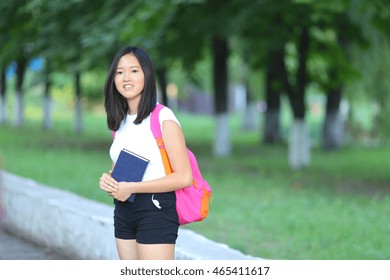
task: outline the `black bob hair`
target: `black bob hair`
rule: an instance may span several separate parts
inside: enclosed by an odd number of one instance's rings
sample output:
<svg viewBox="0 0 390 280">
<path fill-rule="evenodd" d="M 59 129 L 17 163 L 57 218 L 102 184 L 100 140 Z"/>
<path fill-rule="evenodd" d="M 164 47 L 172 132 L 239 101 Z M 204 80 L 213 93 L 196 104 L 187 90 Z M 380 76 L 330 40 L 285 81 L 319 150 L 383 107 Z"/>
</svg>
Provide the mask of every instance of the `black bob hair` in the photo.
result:
<svg viewBox="0 0 390 280">
<path fill-rule="evenodd" d="M 126 99 L 117 91 L 114 81 L 119 61 L 121 57 L 127 54 L 132 54 L 137 58 L 144 73 L 144 87 L 138 107 L 136 119 L 134 121 L 135 124 L 139 124 L 146 118 L 147 118 L 154 109 L 157 101 L 156 88 L 156 82 L 154 68 L 151 60 L 147 53 L 143 49 L 132 46 L 127 46 L 119 51 L 112 62 L 104 87 L 104 104 L 107 116 L 107 124 L 109 129 L 113 131 L 118 130 L 121 122 L 125 117 L 129 109 Z"/>
</svg>

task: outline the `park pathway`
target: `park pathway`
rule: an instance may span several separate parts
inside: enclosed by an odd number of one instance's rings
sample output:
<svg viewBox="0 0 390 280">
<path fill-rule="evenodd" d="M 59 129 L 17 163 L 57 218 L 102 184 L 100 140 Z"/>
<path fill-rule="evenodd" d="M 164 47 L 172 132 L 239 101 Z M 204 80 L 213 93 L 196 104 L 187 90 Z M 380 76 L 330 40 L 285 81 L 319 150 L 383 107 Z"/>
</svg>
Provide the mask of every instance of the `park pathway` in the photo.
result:
<svg viewBox="0 0 390 280">
<path fill-rule="evenodd" d="M 0 260 L 63 260 L 68 259 L 60 255 L 47 248 L 42 247 L 37 245 L 18 237 L 16 237 L 7 232 L 0 224 Z"/>
</svg>

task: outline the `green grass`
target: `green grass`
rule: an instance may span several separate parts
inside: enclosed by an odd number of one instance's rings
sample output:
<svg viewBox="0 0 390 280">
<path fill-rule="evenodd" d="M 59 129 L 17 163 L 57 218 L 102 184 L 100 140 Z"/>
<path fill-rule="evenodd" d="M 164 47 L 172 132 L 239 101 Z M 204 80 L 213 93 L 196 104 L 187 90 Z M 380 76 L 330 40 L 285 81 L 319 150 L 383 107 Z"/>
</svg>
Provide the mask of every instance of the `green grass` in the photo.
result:
<svg viewBox="0 0 390 280">
<path fill-rule="evenodd" d="M 304 170 L 292 171 L 288 166 L 286 145 L 271 147 L 260 144 L 260 132 L 245 132 L 240 129 L 240 117 L 232 116 L 233 156 L 226 158 L 213 158 L 211 153 L 214 124 L 210 117 L 179 114 L 189 147 L 195 152 L 204 176 L 213 188 L 213 200 L 209 217 L 205 221 L 185 226 L 198 232 L 213 240 L 224 243 L 247 254 L 270 259 L 390 259 L 390 156 L 389 148 L 372 148 L 352 147 L 336 152 L 326 153 L 318 149 L 312 149 L 312 164 Z M 39 119 L 32 117 L 33 113 L 27 113 L 28 120 L 24 128 L 14 128 L 10 126 L 0 126 L 0 159 L 5 170 L 34 179 L 42 183 L 75 192 L 88 198 L 111 204 L 111 200 L 97 187 L 101 172 L 109 170 L 111 164 L 108 154 L 111 138 L 105 126 L 105 118 L 102 112 L 85 114 L 85 132 L 81 135 L 74 134 L 72 112 L 61 111 L 56 113 L 55 129 L 46 132 L 41 128 Z"/>
</svg>

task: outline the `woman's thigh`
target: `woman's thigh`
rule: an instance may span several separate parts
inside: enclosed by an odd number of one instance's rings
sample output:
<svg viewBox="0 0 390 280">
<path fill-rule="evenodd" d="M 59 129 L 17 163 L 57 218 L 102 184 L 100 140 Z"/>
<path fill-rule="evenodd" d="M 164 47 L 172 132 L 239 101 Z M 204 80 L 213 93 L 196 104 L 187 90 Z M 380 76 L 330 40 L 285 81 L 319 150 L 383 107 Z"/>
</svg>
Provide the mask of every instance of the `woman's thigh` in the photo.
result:
<svg viewBox="0 0 390 280">
<path fill-rule="evenodd" d="M 116 244 L 119 257 L 122 260 L 136 260 L 138 259 L 137 248 L 137 244 L 135 239 L 131 239 L 129 240 L 116 238 Z"/>
<path fill-rule="evenodd" d="M 175 244 L 137 244 L 137 248 L 138 258 L 141 260 L 174 260 L 175 254 Z"/>
</svg>

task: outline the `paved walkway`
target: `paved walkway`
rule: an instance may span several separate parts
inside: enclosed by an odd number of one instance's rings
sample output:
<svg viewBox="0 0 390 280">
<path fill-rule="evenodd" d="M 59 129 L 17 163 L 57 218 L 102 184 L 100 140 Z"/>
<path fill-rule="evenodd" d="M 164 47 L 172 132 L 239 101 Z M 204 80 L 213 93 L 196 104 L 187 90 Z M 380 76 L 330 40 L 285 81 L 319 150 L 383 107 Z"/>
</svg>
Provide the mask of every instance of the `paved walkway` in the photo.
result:
<svg viewBox="0 0 390 280">
<path fill-rule="evenodd" d="M 47 248 L 42 247 L 22 239 L 14 236 L 6 231 L 0 224 L 0 260 L 63 260 L 68 259 L 58 254 Z"/>
</svg>

